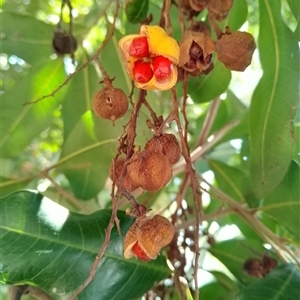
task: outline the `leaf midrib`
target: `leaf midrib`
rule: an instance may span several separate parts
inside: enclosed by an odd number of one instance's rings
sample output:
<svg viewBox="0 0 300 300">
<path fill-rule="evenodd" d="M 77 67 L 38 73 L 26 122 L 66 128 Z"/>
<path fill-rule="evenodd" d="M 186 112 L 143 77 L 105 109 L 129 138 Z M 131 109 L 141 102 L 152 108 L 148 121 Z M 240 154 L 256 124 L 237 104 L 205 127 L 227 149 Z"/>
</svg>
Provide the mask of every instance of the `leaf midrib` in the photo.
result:
<svg viewBox="0 0 300 300">
<path fill-rule="evenodd" d="M 262 134 L 261 154 L 262 164 L 261 173 L 262 171 L 261 177 L 264 182 L 265 174 L 265 158 L 264 149 L 266 149 L 265 145 L 267 136 L 266 134 L 266 130 L 267 124 L 269 120 L 270 112 L 274 99 L 275 92 L 279 76 L 279 48 L 278 41 L 276 38 L 275 24 L 269 4 L 267 0 L 263 0 L 265 4 L 267 10 L 271 25 L 273 37 L 274 38 L 275 60 L 275 68 L 273 84 L 270 97 L 270 100 L 267 108 L 266 115 L 265 119 L 263 123 Z"/>
<path fill-rule="evenodd" d="M 85 253 L 90 253 L 96 255 L 98 254 L 98 251 L 94 251 L 93 249 L 88 248 L 84 248 L 78 245 L 75 245 L 64 242 L 66 241 L 58 240 L 58 241 L 53 239 L 49 237 L 45 238 L 26 232 L 22 232 L 13 228 L 5 226 L 1 226 L 0 228 L 6 230 L 10 233 L 12 232 L 20 235 L 24 235 L 28 237 L 34 238 L 38 240 L 42 240 L 55 243 L 55 244 L 59 244 L 68 248 L 72 248 L 78 250 L 79 250 Z M 146 265 L 143 263 L 137 260 L 130 260 L 123 258 L 124 257 L 114 255 L 110 253 L 105 252 L 104 255 L 105 257 L 124 262 L 144 267 L 147 266 L 149 269 L 160 270 L 163 272 L 166 272 L 166 269 L 158 267 L 154 267 L 153 265 Z"/>
</svg>

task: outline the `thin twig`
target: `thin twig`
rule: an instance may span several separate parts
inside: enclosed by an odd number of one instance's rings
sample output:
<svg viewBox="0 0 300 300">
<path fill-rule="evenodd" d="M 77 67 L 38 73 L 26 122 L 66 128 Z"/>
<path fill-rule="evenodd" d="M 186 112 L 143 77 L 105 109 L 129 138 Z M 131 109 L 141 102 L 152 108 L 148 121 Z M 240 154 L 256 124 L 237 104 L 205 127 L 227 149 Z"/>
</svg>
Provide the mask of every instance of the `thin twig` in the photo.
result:
<svg viewBox="0 0 300 300">
<path fill-rule="evenodd" d="M 172 34 L 172 28 L 170 18 L 171 1 L 172 0 L 165 0 L 164 2 L 164 6 L 163 13 L 165 24 L 167 34 L 171 36 Z"/>
<path fill-rule="evenodd" d="M 93 56 L 92 56 L 74 72 L 70 74 L 69 75 L 59 86 L 50 93 L 39 98 L 33 101 L 30 101 L 23 104 L 24 105 L 34 104 L 39 102 L 46 98 L 50 97 L 54 97 L 57 92 L 64 86 L 80 71 L 84 68 L 92 61 L 99 56 L 101 52 L 110 40 L 114 34 L 115 24 L 116 20 L 116 16 L 114 16 L 113 22 L 110 27 L 109 31 L 108 31 L 106 36 L 100 47 L 98 49 L 94 54 Z M 118 13 L 119 5 L 119 0 L 116 0 L 116 10 Z"/>
<path fill-rule="evenodd" d="M 178 111 L 178 104 L 177 99 L 176 92 L 174 88 L 172 88 L 171 91 L 173 107 L 173 110 L 176 115 L 175 120 L 177 125 L 182 147 L 182 154 L 185 160 L 187 170 L 190 176 L 191 184 L 193 195 L 196 213 L 195 237 L 195 268 L 194 272 L 195 292 L 195 299 L 199 299 L 198 278 L 197 274 L 198 274 L 199 249 L 199 234 L 200 214 L 202 214 L 201 207 L 200 188 L 199 182 L 197 181 L 193 167 L 190 155 L 189 154 L 189 149 L 184 136 L 182 127 L 180 121 Z"/>
<path fill-rule="evenodd" d="M 72 300 L 76 298 L 83 290 L 84 288 L 88 286 L 90 282 L 94 279 L 96 271 L 101 260 L 103 256 L 110 241 L 111 233 L 117 214 L 117 205 L 114 205 L 112 211 L 111 217 L 107 227 L 105 230 L 105 237 L 104 242 L 96 257 L 96 258 L 90 270 L 89 276 L 88 277 L 82 285 L 72 294 L 68 300 Z M 112 25 L 111 26 L 108 34 L 105 40 L 107 44 L 109 38 L 113 36 L 114 32 L 115 24 L 117 17 L 119 9 L 119 0 L 116 0 L 114 16 Z M 101 50 L 104 46 L 103 47 L 103 43 L 100 48 L 96 51 L 95 55 L 92 57 L 93 59 L 99 56 Z"/>
</svg>

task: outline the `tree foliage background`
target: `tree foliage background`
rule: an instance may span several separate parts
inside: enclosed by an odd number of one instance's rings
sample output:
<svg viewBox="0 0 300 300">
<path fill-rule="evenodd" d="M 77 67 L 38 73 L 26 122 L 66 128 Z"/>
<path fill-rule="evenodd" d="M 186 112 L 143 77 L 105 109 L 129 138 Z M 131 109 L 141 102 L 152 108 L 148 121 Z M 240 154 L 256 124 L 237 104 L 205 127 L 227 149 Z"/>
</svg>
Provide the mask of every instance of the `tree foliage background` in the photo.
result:
<svg viewBox="0 0 300 300">
<path fill-rule="evenodd" d="M 173 177 L 167 186 L 155 193 L 137 191 L 133 193 L 139 202 L 172 220 L 176 229 L 175 239 L 156 260 L 146 263 L 134 259 L 126 260 L 123 256 L 123 239 L 114 227 L 110 242 L 90 284 L 78 295 L 78 299 L 192 299 L 195 289 L 200 291 L 199 299 L 237 299 L 241 300 L 262 299 L 296 299 L 299 295 L 300 234 L 299 157 L 299 43 L 300 39 L 299 20 L 300 12 L 298 0 L 235 0 L 227 18 L 218 25 L 223 29 L 228 25 L 233 32 L 241 28 L 253 34 L 257 47 L 251 66 L 241 75 L 229 70 L 213 55 L 214 69 L 207 75 L 189 77 L 187 85 L 188 103 L 183 107 L 184 90 L 182 81 L 175 86 L 179 106 L 186 109 L 180 116 L 181 125 L 187 130 L 192 163 L 201 189 L 200 196 L 203 207 L 200 216 L 201 223 L 196 226 L 197 212 L 184 158 L 173 167 Z M 92 95 L 101 88 L 102 73 L 91 58 L 103 42 L 112 23 L 116 1 L 73 0 L 73 34 L 78 44 L 75 59 L 76 68 L 88 64 L 76 73 L 70 57 L 59 58 L 53 53 L 51 43 L 60 14 L 61 1 L 6 0 L 1 2 L 1 176 L 0 222 L 1 226 L 0 263 L 1 299 L 7 299 L 7 285 L 32 285 L 56 299 L 67 299 L 88 277 L 92 266 L 105 238 L 105 229 L 109 223 L 112 205 L 109 169 L 116 152 L 119 137 L 132 112 L 132 106 L 124 117 L 113 124 L 109 121 L 96 118 L 92 110 Z M 139 20 L 143 20 L 150 12 L 154 18 L 151 24 L 157 24 L 162 16 L 163 1 L 154 0 L 121 1 L 114 33 L 100 53 L 100 63 L 110 77 L 115 77 L 113 84 L 130 96 L 132 87 L 118 48 L 118 41 L 122 36 L 139 32 Z M 146 99 L 155 113 L 166 118 L 172 110 L 171 92 L 148 91 Z M 137 122 L 137 137 L 134 144 L 143 147 L 153 134 L 145 121 L 150 118 L 149 111 L 142 106 Z M 118 217 L 123 236 L 134 220 L 123 212 L 129 207 L 128 201 L 121 197 L 118 203 Z M 172 4 L 169 14 L 172 27 L 172 36 L 179 41 L 181 36 L 178 8 Z M 64 9 L 62 27 L 68 28 L 69 17 L 68 10 Z M 260 265 L 246 270 L 244 264 L 250 259 Z M 179 137 L 178 128 L 173 121 L 168 130 Z M 32 299 L 48 299 L 42 295 L 33 290 Z M 194 18 L 205 21 L 208 14 L 204 11 Z M 134 104 L 139 97 L 136 88 L 131 98 Z M 276 267 L 264 264 L 264 260 L 277 263 Z"/>
</svg>

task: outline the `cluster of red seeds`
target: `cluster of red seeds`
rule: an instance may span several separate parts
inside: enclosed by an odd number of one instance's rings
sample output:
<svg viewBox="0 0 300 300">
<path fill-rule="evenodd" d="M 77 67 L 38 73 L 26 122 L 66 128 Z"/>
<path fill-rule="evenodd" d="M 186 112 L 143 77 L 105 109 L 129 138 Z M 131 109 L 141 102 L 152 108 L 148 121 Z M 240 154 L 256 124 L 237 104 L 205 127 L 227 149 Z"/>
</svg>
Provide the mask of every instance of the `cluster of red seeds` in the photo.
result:
<svg viewBox="0 0 300 300">
<path fill-rule="evenodd" d="M 134 57 L 139 58 L 134 64 L 133 71 L 134 76 L 136 81 L 140 83 L 145 83 L 149 82 L 152 78 L 154 76 L 158 82 L 170 76 L 172 69 L 172 65 L 169 59 L 163 56 L 158 56 L 152 57 L 150 56 L 149 45 L 146 37 L 139 37 L 134 39 L 133 39 L 129 49 L 129 54 Z"/>
</svg>

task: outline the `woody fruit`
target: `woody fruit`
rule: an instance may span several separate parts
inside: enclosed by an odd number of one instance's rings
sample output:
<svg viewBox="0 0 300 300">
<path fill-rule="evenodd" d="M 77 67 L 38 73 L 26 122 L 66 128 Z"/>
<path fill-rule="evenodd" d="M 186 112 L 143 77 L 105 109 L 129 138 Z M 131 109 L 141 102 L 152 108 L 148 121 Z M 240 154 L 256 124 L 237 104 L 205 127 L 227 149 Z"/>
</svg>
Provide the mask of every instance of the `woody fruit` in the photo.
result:
<svg viewBox="0 0 300 300">
<path fill-rule="evenodd" d="M 127 111 L 128 107 L 128 100 L 126 94 L 120 89 L 115 88 L 111 86 L 107 86 L 96 93 L 93 98 L 93 109 L 96 115 L 99 117 L 113 121 L 120 118 L 124 116 Z"/>
<path fill-rule="evenodd" d="M 128 165 L 127 169 L 128 173 L 130 179 L 133 184 L 142 188 L 148 191 L 154 192 L 162 188 L 168 183 L 172 176 L 172 167 L 168 159 L 163 153 L 153 150 L 144 150 L 134 154 L 131 160 L 132 162 Z"/>
<path fill-rule="evenodd" d="M 128 259 L 132 257 L 135 257 L 145 262 L 156 258 L 162 248 L 168 245 L 172 240 L 174 236 L 175 230 L 173 224 L 169 220 L 164 217 L 159 215 L 155 215 L 151 220 L 147 216 L 140 218 L 136 219 L 135 223 L 132 225 L 126 234 L 124 241 L 124 257 Z"/>
<path fill-rule="evenodd" d="M 111 180 L 115 182 L 116 186 L 120 187 L 120 180 L 122 175 L 125 162 L 125 158 L 118 158 L 115 162 L 115 163 L 111 165 L 110 169 L 110 173 L 109 175 Z M 137 189 L 139 187 L 138 186 L 133 184 L 127 173 L 127 167 L 125 171 L 124 170 L 123 188 L 131 192 Z"/>
</svg>

